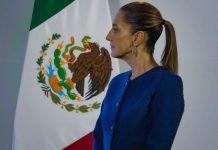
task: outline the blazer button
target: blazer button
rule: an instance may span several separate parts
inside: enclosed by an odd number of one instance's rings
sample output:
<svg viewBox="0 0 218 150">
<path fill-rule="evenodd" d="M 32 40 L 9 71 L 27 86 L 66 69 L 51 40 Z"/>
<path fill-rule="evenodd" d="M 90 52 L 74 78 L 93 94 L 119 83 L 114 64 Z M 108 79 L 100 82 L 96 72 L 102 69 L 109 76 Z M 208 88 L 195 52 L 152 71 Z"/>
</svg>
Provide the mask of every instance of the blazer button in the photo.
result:
<svg viewBox="0 0 218 150">
<path fill-rule="evenodd" d="M 125 86 L 127 86 L 128 82 L 127 83 L 126 81 Z"/>
<path fill-rule="evenodd" d="M 110 128 L 112 132 L 113 129 L 113 125 L 112 124 Z"/>
<path fill-rule="evenodd" d="M 116 105 L 117 108 L 119 106 L 119 102 L 117 102 Z"/>
</svg>

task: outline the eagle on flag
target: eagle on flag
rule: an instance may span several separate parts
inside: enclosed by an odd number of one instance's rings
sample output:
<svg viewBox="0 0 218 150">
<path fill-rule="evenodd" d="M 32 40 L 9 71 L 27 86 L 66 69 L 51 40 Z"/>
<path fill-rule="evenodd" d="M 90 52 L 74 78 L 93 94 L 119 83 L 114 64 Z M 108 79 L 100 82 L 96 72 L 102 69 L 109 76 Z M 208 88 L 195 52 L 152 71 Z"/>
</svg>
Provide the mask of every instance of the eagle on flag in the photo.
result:
<svg viewBox="0 0 218 150">
<path fill-rule="evenodd" d="M 111 59 L 108 51 L 104 47 L 100 48 L 98 44 L 96 43 L 89 42 L 89 47 L 90 51 L 82 53 L 79 55 L 74 63 L 69 63 L 68 66 L 69 70 L 73 73 L 72 77 L 72 81 L 76 84 L 76 88 L 78 92 L 79 92 L 81 96 L 85 96 L 85 100 L 88 100 L 104 91 L 105 88 L 110 80 L 112 69 Z M 89 75 L 89 81 L 88 90 L 89 91 L 84 94 L 84 82 L 86 77 L 88 77 Z"/>
</svg>

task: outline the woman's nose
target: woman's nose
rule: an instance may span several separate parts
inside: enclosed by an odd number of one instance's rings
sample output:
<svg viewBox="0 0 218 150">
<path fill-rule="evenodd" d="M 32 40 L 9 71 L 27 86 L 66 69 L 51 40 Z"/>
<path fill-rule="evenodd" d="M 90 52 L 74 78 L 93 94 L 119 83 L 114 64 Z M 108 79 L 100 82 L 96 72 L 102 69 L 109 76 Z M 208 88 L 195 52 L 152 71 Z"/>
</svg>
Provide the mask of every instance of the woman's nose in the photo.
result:
<svg viewBox="0 0 218 150">
<path fill-rule="evenodd" d="M 111 30 L 110 30 L 106 37 L 106 40 L 111 41 Z"/>
</svg>

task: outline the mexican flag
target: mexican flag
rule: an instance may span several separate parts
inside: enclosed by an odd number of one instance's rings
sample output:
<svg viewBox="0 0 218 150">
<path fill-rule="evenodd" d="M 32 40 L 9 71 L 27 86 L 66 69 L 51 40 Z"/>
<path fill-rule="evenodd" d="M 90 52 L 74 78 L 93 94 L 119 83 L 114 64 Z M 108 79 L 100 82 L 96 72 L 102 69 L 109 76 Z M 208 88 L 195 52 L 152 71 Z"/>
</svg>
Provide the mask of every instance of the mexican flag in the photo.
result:
<svg viewBox="0 0 218 150">
<path fill-rule="evenodd" d="M 111 21 L 108 0 L 35 0 L 26 54 L 24 64 L 15 118 L 13 149 L 18 150 L 88 150 L 92 148 L 92 132 L 99 114 L 102 101 L 105 95 L 110 79 L 118 73 L 118 62 L 111 58 L 109 44 L 104 38 L 111 27 Z"/>
</svg>

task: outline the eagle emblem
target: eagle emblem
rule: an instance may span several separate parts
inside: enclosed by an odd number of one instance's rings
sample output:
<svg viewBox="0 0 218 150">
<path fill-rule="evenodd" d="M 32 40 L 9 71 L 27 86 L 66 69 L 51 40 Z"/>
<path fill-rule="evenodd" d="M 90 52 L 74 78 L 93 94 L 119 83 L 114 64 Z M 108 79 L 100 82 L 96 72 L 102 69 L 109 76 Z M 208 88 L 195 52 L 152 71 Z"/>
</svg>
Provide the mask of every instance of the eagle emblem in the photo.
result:
<svg viewBox="0 0 218 150">
<path fill-rule="evenodd" d="M 42 90 L 46 96 L 51 98 L 52 102 L 64 108 L 68 111 L 85 112 L 91 111 L 100 107 L 100 103 L 96 102 L 86 105 L 82 105 L 81 102 L 87 101 L 103 92 L 107 85 L 110 79 L 112 70 L 112 65 L 110 56 L 107 49 L 101 47 L 95 42 L 90 42 L 91 37 L 87 36 L 84 36 L 81 41 L 82 46 L 75 45 L 75 38 L 71 36 L 68 44 L 64 45 L 64 41 L 60 42 L 59 43 L 61 35 L 56 33 L 50 38 L 48 38 L 48 42 L 41 46 L 40 55 L 36 62 L 38 66 L 37 69 L 37 77 L 38 81 L 41 85 Z M 48 58 L 48 53 L 50 54 Z"/>
</svg>

